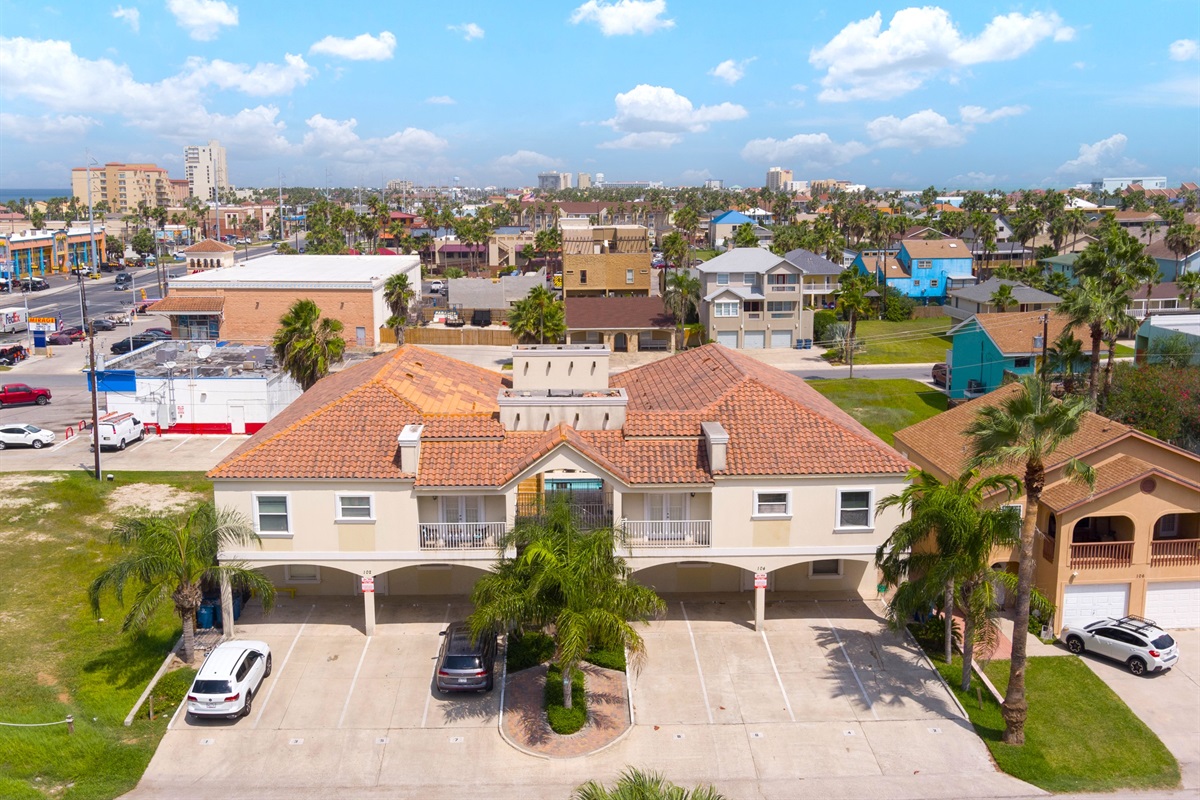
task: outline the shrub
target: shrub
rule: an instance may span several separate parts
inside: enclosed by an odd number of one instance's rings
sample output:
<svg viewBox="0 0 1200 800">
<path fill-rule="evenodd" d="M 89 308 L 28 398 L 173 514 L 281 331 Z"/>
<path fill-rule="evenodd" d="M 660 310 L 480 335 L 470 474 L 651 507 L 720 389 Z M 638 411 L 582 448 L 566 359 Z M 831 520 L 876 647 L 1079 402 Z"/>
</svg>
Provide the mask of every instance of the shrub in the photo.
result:
<svg viewBox="0 0 1200 800">
<path fill-rule="evenodd" d="M 555 650 L 554 641 L 550 636 L 540 631 L 529 631 L 525 632 L 517 631 L 510 635 L 507 644 L 507 667 L 510 672 L 515 672 L 544 663 L 552 658 Z"/>
<path fill-rule="evenodd" d="M 911 319 L 915 304 L 913 300 L 892 287 L 887 287 L 884 301 L 883 312 L 883 319 L 890 322 L 899 322 Z"/>
<path fill-rule="evenodd" d="M 1200 449 L 1200 367 L 1177 368 L 1169 366 L 1142 365 L 1136 366 L 1126 363 L 1117 363 L 1114 370 L 1113 383 L 1102 413 L 1115 420 L 1132 426 L 1145 433 L 1182 448 L 1192 450 Z"/>
<path fill-rule="evenodd" d="M 814 340 L 823 342 L 826 338 L 826 332 L 829 326 L 837 322 L 837 316 L 835 312 L 831 310 L 823 309 L 814 314 L 813 328 Z"/>
<path fill-rule="evenodd" d="M 620 671 L 624 671 L 626 666 L 625 654 L 623 649 L 592 649 L 584 659 L 592 664 L 603 668 Z"/>
<path fill-rule="evenodd" d="M 561 667 L 551 664 L 547 672 L 544 696 L 548 722 L 553 731 L 561 735 L 568 735 L 579 731 L 587 721 L 586 697 L 584 674 L 577 669 L 573 672 L 572 683 L 572 709 L 567 709 L 563 704 L 562 677 Z"/>
<path fill-rule="evenodd" d="M 927 652 L 934 654 L 940 654 L 944 652 L 945 641 L 944 628 L 944 618 L 938 614 L 933 614 L 922 622 L 915 622 L 909 623 L 908 628 L 921 647 Z M 953 620 L 952 625 L 952 638 L 955 645 L 961 648 L 962 640 L 962 632 L 958 620 Z"/>
</svg>

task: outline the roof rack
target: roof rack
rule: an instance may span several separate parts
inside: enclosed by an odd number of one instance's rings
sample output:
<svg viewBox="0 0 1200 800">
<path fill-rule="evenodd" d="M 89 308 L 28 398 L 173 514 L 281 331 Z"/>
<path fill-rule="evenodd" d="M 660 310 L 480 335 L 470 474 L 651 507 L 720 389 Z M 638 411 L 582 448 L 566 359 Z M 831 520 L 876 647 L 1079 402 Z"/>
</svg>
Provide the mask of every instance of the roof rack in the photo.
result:
<svg viewBox="0 0 1200 800">
<path fill-rule="evenodd" d="M 1126 615 L 1116 620 L 1117 626 L 1127 628 L 1141 632 L 1151 628 L 1158 628 L 1157 623 L 1141 616 L 1135 615 Z"/>
</svg>

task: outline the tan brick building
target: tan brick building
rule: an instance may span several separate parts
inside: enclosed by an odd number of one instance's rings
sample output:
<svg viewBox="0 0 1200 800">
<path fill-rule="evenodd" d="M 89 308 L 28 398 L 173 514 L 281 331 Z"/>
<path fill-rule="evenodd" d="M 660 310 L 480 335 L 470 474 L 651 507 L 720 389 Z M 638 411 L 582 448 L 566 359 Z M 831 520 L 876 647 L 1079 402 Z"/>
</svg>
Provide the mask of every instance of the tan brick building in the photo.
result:
<svg viewBox="0 0 1200 800">
<path fill-rule="evenodd" d="M 649 296 L 651 285 L 651 259 L 647 228 L 638 225 L 593 226 L 581 225 L 564 225 L 562 230 L 563 238 L 563 297 Z"/>
<path fill-rule="evenodd" d="M 384 284 L 393 274 L 406 273 L 414 292 L 413 308 L 420 306 L 419 258 L 414 256 L 272 255 L 224 268 L 191 274 L 172 280 L 168 296 L 151 307 L 149 312 L 168 316 L 177 339 L 216 339 L 252 345 L 269 344 L 283 315 L 299 299 L 313 300 L 324 315 L 343 323 L 342 338 L 351 346 L 373 347 L 379 343 L 379 331 L 390 315 L 383 296 Z"/>
</svg>

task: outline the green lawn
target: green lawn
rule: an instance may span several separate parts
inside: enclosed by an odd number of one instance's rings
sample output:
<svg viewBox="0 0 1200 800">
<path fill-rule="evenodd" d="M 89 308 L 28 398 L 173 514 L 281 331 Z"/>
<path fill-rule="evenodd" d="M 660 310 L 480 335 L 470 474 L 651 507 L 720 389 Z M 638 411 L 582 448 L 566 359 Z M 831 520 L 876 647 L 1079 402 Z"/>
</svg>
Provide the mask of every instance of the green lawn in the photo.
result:
<svg viewBox="0 0 1200 800">
<path fill-rule="evenodd" d="M 909 426 L 946 410 L 948 401 L 944 394 L 916 381 L 905 379 L 885 379 L 879 380 L 856 378 L 811 381 L 810 385 L 889 444 L 893 443 L 892 432 Z"/>
<path fill-rule="evenodd" d="M 179 624 L 168 607 L 160 610 L 143 636 L 120 634 L 121 611 L 112 600 L 102 608 L 103 623 L 94 618 L 87 603 L 86 589 L 112 552 L 106 532 L 115 516 L 112 503 L 123 498 L 152 496 L 155 491 L 130 484 L 166 484 L 204 499 L 211 498 L 211 484 L 198 473 L 117 473 L 117 481 L 98 483 L 86 473 L 0 473 L 0 539 L 4 554 L 0 571 L 0 722 L 33 723 L 60 721 L 70 714 L 75 717 L 75 734 L 69 735 L 65 726 L 17 728 L 0 725 L 0 798 L 112 798 L 130 790 L 141 776 L 165 730 L 168 717 L 191 683 L 188 672 L 170 673 L 155 692 L 156 721 L 147 721 L 145 708 L 130 728 L 122 722 L 179 635 Z"/>
<path fill-rule="evenodd" d="M 1027 672 L 1028 712 L 1025 746 L 1008 746 L 1000 741 L 1004 728 L 999 706 L 984 688 L 982 709 L 979 705 L 974 685 L 967 695 L 958 691 L 961 678 L 961 659 L 957 657 L 949 666 L 934 657 L 933 661 L 968 713 L 975 730 L 985 742 L 1000 770 L 1050 792 L 1111 792 L 1127 789 L 1171 788 L 1180 784 L 1179 764 L 1153 732 L 1076 656 L 1030 657 Z M 985 668 L 989 678 L 1002 694 L 1007 686 L 1009 661 L 996 659 Z"/>
<path fill-rule="evenodd" d="M 933 363 L 946 361 L 946 350 L 952 346 L 952 338 L 942 335 L 957 323 L 949 317 L 940 317 L 893 322 L 873 320 L 858 321 L 856 332 L 857 338 L 866 349 L 855 354 L 855 364 L 880 364 Z"/>
</svg>

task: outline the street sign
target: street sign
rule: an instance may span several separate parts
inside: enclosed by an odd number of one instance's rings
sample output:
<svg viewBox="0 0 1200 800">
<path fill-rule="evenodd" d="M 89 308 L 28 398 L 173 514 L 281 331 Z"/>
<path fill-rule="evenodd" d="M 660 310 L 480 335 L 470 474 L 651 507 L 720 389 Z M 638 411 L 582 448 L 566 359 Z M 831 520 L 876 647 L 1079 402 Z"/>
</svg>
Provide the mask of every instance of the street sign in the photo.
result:
<svg viewBox="0 0 1200 800">
<path fill-rule="evenodd" d="M 374 577 L 370 576 L 365 576 L 361 578 L 361 590 L 365 593 L 372 593 L 375 591 L 374 584 Z"/>
<path fill-rule="evenodd" d="M 755 578 L 754 589 L 763 589 L 767 588 L 767 572 L 755 572 Z"/>
</svg>

